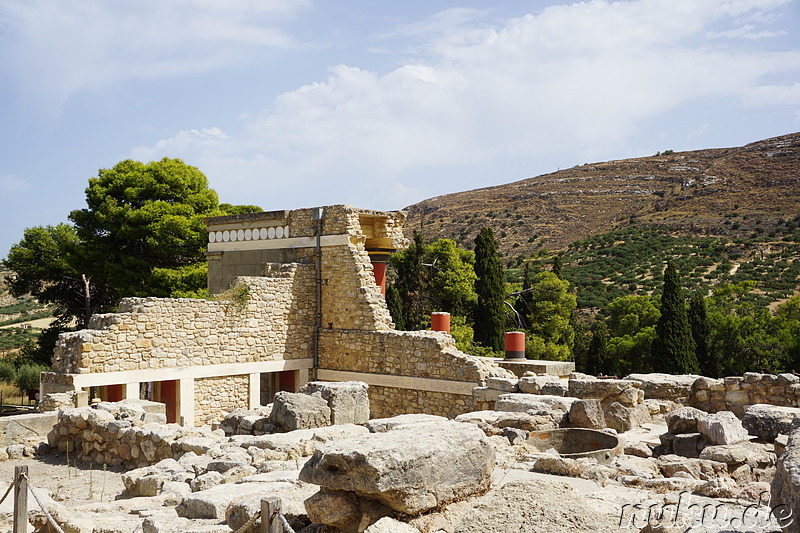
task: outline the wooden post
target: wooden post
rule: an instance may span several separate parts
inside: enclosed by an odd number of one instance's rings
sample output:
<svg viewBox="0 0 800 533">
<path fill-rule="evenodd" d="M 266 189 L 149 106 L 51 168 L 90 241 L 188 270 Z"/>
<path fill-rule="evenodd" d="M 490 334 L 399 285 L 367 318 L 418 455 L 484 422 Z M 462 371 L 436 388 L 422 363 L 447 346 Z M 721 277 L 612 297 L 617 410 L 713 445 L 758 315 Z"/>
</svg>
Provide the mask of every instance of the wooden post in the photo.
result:
<svg viewBox="0 0 800 533">
<path fill-rule="evenodd" d="M 261 499 L 261 529 L 262 533 L 283 533 L 283 527 L 275 512 L 281 510 L 281 500 L 276 498 Z"/>
<path fill-rule="evenodd" d="M 13 533 L 26 533 L 28 524 L 27 509 L 28 484 L 27 482 L 28 466 L 17 466 L 15 469 L 14 478 L 15 482 L 14 491 Z"/>
</svg>

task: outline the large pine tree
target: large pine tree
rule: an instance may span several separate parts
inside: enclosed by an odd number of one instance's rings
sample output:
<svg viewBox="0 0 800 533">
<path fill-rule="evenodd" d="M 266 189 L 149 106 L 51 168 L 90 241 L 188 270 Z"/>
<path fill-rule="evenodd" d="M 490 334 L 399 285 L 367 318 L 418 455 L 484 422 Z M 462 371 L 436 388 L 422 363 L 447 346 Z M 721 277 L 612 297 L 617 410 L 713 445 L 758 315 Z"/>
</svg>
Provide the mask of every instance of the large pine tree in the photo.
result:
<svg viewBox="0 0 800 533">
<path fill-rule="evenodd" d="M 664 274 L 664 280 L 661 301 L 661 316 L 655 328 L 656 337 L 653 342 L 651 350 L 652 366 L 657 372 L 676 374 L 695 374 L 699 372 L 699 367 L 695 351 L 695 344 L 688 318 L 687 310 L 680 284 L 679 274 L 676 267 L 672 261 L 668 261 Z"/>
<path fill-rule="evenodd" d="M 498 253 L 498 243 L 494 236 L 491 228 L 483 227 L 475 240 L 475 256 L 476 292 L 478 297 L 474 320 L 474 340 L 480 344 L 496 351 L 502 350 L 505 325 L 504 299 L 505 295 L 504 276 L 503 268 Z"/>
</svg>

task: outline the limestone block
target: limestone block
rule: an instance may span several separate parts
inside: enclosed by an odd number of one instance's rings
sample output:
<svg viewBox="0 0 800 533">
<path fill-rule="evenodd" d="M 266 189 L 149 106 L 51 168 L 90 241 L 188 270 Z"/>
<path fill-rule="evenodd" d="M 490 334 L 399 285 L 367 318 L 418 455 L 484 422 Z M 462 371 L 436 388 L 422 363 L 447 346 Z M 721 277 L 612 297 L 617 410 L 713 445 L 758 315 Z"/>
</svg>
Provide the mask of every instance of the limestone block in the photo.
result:
<svg viewBox="0 0 800 533">
<path fill-rule="evenodd" d="M 748 434 L 742 425 L 742 423 L 731 411 L 722 411 L 717 413 L 711 414 L 698 422 L 698 430 L 706 442 L 713 445 L 728 444 L 733 444 L 748 439 Z"/>
<path fill-rule="evenodd" d="M 375 419 L 369 420 L 365 425 L 368 430 L 372 433 L 380 433 L 395 429 L 403 429 L 420 424 L 439 423 L 448 420 L 444 417 L 426 414 L 405 414 L 392 417 Z"/>
<path fill-rule="evenodd" d="M 324 400 L 326 400 L 331 411 L 331 424 L 344 424 L 348 423 L 363 424 L 369 420 L 370 408 L 367 383 L 351 381 L 349 382 L 310 382 L 301 391 L 307 394 L 319 392 Z"/>
<path fill-rule="evenodd" d="M 669 413 L 664 417 L 667 424 L 668 432 L 673 434 L 694 433 L 698 433 L 698 424 L 700 420 L 705 419 L 708 415 L 707 413 L 698 409 L 691 407 L 683 407 Z"/>
<path fill-rule="evenodd" d="M 606 427 L 605 417 L 600 400 L 596 399 L 578 400 L 572 404 L 569 413 L 569 421 L 572 426 L 582 428 L 597 429 L 601 429 Z"/>
<path fill-rule="evenodd" d="M 227 519 L 227 524 L 232 530 L 237 531 L 254 516 L 256 512 L 260 512 L 261 500 L 265 498 L 281 498 L 281 512 L 291 527 L 298 532 L 309 522 L 304 501 L 314 495 L 319 488 L 315 485 L 303 483 L 295 479 L 285 477 L 270 481 L 262 481 L 263 493 L 237 501 L 231 505 Z M 260 520 L 257 520 L 249 531 L 260 531 Z M 256 476 L 250 476 L 248 480 L 252 479 Z M 286 488 L 288 483 L 291 488 Z"/>
<path fill-rule="evenodd" d="M 685 433 L 683 434 L 675 435 L 672 441 L 672 450 L 674 454 L 690 458 L 698 458 L 705 444 L 700 434 L 698 433 Z"/>
<path fill-rule="evenodd" d="M 757 404 L 749 407 L 745 412 L 742 423 L 750 434 L 766 440 L 774 440 L 780 434 L 790 434 L 798 427 L 800 427 L 800 408 L 795 407 L 777 406 L 765 404 Z"/>
<path fill-rule="evenodd" d="M 560 410 L 564 412 L 568 412 L 572 404 L 578 400 L 577 398 L 546 395 L 536 395 L 516 393 L 500 395 L 495 403 L 495 409 L 499 411 L 524 412 L 533 411 L 546 411 L 554 409 Z"/>
<path fill-rule="evenodd" d="M 448 502 L 482 492 L 488 488 L 495 461 L 494 449 L 481 430 L 470 424 L 449 421 L 436 424 L 422 424 L 410 428 L 370 434 L 364 437 L 334 441 L 319 449 L 304 466 L 300 473 L 300 480 L 320 485 L 327 490 L 344 490 L 354 492 L 364 498 L 376 500 L 401 513 L 414 514 L 426 511 Z"/>
<path fill-rule="evenodd" d="M 514 378 L 494 377 L 488 377 L 486 383 L 487 387 L 491 389 L 507 392 L 513 393 L 519 391 L 518 383 L 518 379 Z"/>
<path fill-rule="evenodd" d="M 639 427 L 643 424 L 651 422 L 652 419 L 647 408 L 643 403 L 639 404 L 634 407 L 629 407 L 617 402 L 612 402 L 611 404 L 604 406 L 605 419 L 607 427 L 611 428 L 619 432 L 625 432 Z"/>
<path fill-rule="evenodd" d="M 380 519 L 365 530 L 364 533 L 418 533 L 419 530 L 403 522 L 401 522 L 390 517 L 385 517 Z"/>
<path fill-rule="evenodd" d="M 630 374 L 623 379 L 637 381 L 641 384 L 641 388 L 645 394 L 645 398 L 668 400 L 674 401 L 680 398 L 687 398 L 691 395 L 692 384 L 701 376 L 693 375 L 675 375 L 659 373 L 652 373 L 648 374 Z"/>
<path fill-rule="evenodd" d="M 570 396 L 584 399 L 593 398 L 602 400 L 607 398 L 619 396 L 624 391 L 629 388 L 634 388 L 638 389 L 641 384 L 637 381 L 630 380 L 608 379 L 585 380 L 583 379 L 570 379 L 568 392 Z"/>
<path fill-rule="evenodd" d="M 261 498 L 267 491 L 264 483 L 236 483 L 218 485 L 205 490 L 195 492 L 185 497 L 175 509 L 178 516 L 189 518 L 199 518 L 224 520 L 226 516 L 226 511 L 233 502 L 242 500 L 251 497 Z M 270 484 L 269 491 L 276 493 L 292 491 L 296 484 L 288 481 Z"/>
<path fill-rule="evenodd" d="M 659 457 L 657 461 L 660 469 L 665 477 L 674 477 L 676 473 L 683 472 L 687 473 L 693 478 L 699 480 L 708 480 L 723 477 L 727 477 L 728 473 L 727 465 L 719 462 L 695 458 L 687 458 L 669 454 Z"/>
<path fill-rule="evenodd" d="M 328 426 L 331 424 L 331 410 L 325 400 L 319 395 L 310 395 L 286 392 L 280 392 L 275 395 L 273 409 L 270 415 L 270 421 L 283 431 L 290 431 Z"/>
<path fill-rule="evenodd" d="M 651 459 L 627 455 L 623 455 L 615 458 L 611 465 L 625 475 L 631 475 L 647 479 L 651 479 L 660 476 L 660 471 L 657 463 L 655 459 Z"/>
<path fill-rule="evenodd" d="M 390 516 L 393 512 L 389 508 L 377 502 L 361 499 L 355 493 L 347 491 L 321 489 L 305 501 L 305 506 L 309 519 L 314 523 L 319 523 L 329 525 L 344 533 L 354 533 L 362 531 L 381 518 Z"/>
</svg>

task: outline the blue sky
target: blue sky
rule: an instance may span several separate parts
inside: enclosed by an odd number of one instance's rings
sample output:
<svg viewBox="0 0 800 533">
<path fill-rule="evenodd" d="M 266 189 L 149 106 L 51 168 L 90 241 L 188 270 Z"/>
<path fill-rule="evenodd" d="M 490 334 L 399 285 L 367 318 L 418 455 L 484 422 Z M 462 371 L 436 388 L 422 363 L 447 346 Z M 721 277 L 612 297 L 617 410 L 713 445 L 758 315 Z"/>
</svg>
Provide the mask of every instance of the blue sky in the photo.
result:
<svg viewBox="0 0 800 533">
<path fill-rule="evenodd" d="M 398 209 L 427 197 L 522 179 L 582 163 L 653 154 L 657 151 L 733 146 L 800 130 L 800 0 L 740 0 L 520 1 L 490 2 L 438 0 L 397 2 L 285 0 L 1 0 L 0 15 L 0 258 L 21 238 L 24 227 L 65 222 L 70 210 L 83 207 L 87 179 L 123 159 L 151 160 L 176 156 L 202 169 L 224 202 L 256 204 L 267 210 L 341 203 L 376 209 Z"/>
</svg>

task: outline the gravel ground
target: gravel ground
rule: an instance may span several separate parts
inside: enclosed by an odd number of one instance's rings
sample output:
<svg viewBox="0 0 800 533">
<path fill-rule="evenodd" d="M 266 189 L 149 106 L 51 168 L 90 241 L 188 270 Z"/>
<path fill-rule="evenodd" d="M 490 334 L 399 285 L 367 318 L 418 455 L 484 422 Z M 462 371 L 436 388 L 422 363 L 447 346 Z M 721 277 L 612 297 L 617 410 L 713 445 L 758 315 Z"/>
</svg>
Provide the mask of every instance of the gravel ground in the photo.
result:
<svg viewBox="0 0 800 533">
<path fill-rule="evenodd" d="M 34 488 L 42 489 L 54 499 L 67 507 L 74 507 L 93 502 L 112 502 L 124 489 L 121 470 L 113 471 L 85 463 L 71 464 L 68 468 L 65 456 L 53 453 L 42 456 L 0 462 L 0 497 L 13 479 L 16 466 L 27 466 L 29 483 Z M 13 519 L 13 490 L 0 505 L 0 532 L 10 532 Z M 36 510 L 38 506 L 33 498 L 29 498 L 29 510 Z"/>
</svg>

